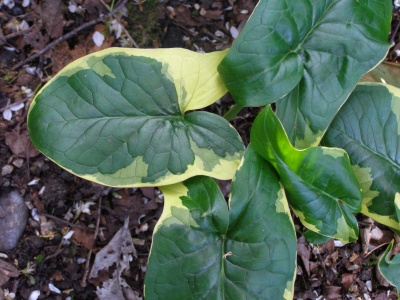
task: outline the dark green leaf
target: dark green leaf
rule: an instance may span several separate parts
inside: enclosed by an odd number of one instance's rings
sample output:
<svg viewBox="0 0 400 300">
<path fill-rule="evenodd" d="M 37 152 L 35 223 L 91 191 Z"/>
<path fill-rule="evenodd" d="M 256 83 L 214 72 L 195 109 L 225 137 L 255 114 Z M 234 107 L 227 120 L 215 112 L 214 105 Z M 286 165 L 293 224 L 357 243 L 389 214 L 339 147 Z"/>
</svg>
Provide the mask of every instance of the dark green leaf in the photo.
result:
<svg viewBox="0 0 400 300">
<path fill-rule="evenodd" d="M 318 244 L 323 244 L 329 241 L 332 238 L 324 236 L 310 230 L 307 231 L 303 233 L 308 243 L 317 245 Z"/>
<path fill-rule="evenodd" d="M 400 254 L 398 254 L 391 258 L 391 252 L 393 245 L 393 239 L 383 254 L 380 259 L 378 265 L 379 270 L 381 273 L 390 284 L 396 287 L 397 291 L 400 296 Z"/>
<path fill-rule="evenodd" d="M 289 202 L 295 212 L 306 227 L 323 235 L 339 239 L 345 243 L 356 240 L 358 236 L 358 225 L 353 213 L 359 211 L 361 203 L 361 195 L 357 181 L 352 171 L 348 156 L 344 150 L 335 148 L 315 147 L 304 150 L 297 150 L 290 143 L 279 120 L 270 107 L 266 107 L 258 116 L 253 125 L 251 133 L 251 142 L 255 150 L 275 167 L 285 188 Z"/>
<path fill-rule="evenodd" d="M 229 52 L 218 68 L 223 79 L 234 99 L 242 106 L 261 106 L 272 103 L 289 94 L 285 99 L 277 102 L 277 111 L 293 145 L 298 148 L 305 148 L 317 144 L 336 113 L 363 74 L 370 70 L 384 58 L 389 47 L 387 36 L 390 28 L 392 5 L 391 0 L 334 0 L 318 1 L 300 0 L 294 1 L 260 0 L 256 8 Z"/>
<path fill-rule="evenodd" d="M 215 182 L 210 178 L 196 177 L 179 184 L 162 187 L 165 197 L 165 205 L 163 213 L 154 233 L 153 241 L 145 283 L 145 299 L 239 299 L 293 299 L 293 287 L 296 265 L 296 236 L 284 192 L 272 167 L 250 148 L 246 152 L 244 162 L 232 183 L 232 197 L 230 201 L 230 211 Z"/>
<path fill-rule="evenodd" d="M 359 84 L 343 106 L 333 121 L 322 141 L 324 145 L 343 148 L 349 155 L 355 173 L 363 193 L 362 212 L 373 219 L 394 229 L 400 231 L 399 221 L 396 216 L 395 206 L 394 202 L 396 193 L 400 193 L 400 89 L 388 85 L 376 84 Z"/>
<path fill-rule="evenodd" d="M 135 49 L 124 50 L 116 49 L 109 49 L 83 58 L 75 62 L 59 73 L 36 97 L 30 109 L 28 123 L 31 138 L 35 146 L 46 155 L 69 171 L 86 179 L 111 186 L 143 186 L 172 184 L 196 175 L 207 175 L 222 179 L 231 179 L 240 162 L 244 147 L 238 134 L 228 122 L 216 115 L 204 112 L 190 112 L 185 115 L 185 110 L 201 107 L 210 103 L 210 98 L 203 98 L 208 92 L 198 93 L 205 87 L 196 85 L 204 81 L 204 85 L 216 93 L 211 97 L 220 97 L 226 90 L 216 76 L 216 66 L 224 55 L 218 52 L 202 55 L 181 49 L 172 55 L 171 49 L 147 51 Z"/>
</svg>

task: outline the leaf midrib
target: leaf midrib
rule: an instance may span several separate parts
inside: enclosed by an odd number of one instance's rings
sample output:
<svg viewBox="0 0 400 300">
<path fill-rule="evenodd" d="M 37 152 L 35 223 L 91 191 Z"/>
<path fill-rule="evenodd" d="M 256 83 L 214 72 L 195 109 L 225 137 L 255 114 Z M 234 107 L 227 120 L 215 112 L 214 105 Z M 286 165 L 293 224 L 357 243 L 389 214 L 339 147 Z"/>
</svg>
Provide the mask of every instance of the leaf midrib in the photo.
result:
<svg viewBox="0 0 400 300">
<path fill-rule="evenodd" d="M 159 118 L 160 119 L 165 119 L 178 120 L 180 119 L 187 122 L 184 117 L 186 116 L 182 115 L 176 115 L 178 116 L 171 115 L 165 116 L 159 115 L 161 116 L 155 115 L 156 116 L 150 115 L 145 115 L 141 116 L 105 116 L 101 117 L 81 118 L 72 119 L 60 121 L 54 121 L 47 123 L 50 124 L 65 123 L 75 121 L 82 121 L 89 120 L 87 121 L 94 120 L 101 120 L 106 119 L 104 120 L 115 119 L 127 119 L 131 118 L 136 119 L 140 118 L 155 119 Z"/>
<path fill-rule="evenodd" d="M 305 43 L 310 35 L 314 32 L 315 28 L 319 26 L 324 18 L 326 14 L 331 8 L 334 4 L 333 1 L 324 11 L 321 15 L 320 17 L 310 29 L 306 35 L 298 44 L 295 49 L 292 50 L 287 52 L 282 58 L 269 68 L 264 70 L 260 73 L 264 75 L 272 69 L 282 64 L 291 53 L 295 53 L 297 56 L 301 50 L 308 50 L 305 48 L 303 48 L 304 43 Z M 305 68 L 304 64 L 304 60 L 303 63 L 303 68 Z M 322 51 L 317 51 L 320 52 Z M 300 82 L 301 78 L 299 81 Z"/>
<path fill-rule="evenodd" d="M 329 10 L 337 3 L 332 2 L 331 3 L 324 11 L 321 15 L 320 17 L 311 28 L 304 38 L 303 39 L 301 43 L 294 49 L 299 51 L 305 48 L 302 47 L 307 40 L 310 35 L 314 32 L 315 28 L 319 26 Z"/>
</svg>

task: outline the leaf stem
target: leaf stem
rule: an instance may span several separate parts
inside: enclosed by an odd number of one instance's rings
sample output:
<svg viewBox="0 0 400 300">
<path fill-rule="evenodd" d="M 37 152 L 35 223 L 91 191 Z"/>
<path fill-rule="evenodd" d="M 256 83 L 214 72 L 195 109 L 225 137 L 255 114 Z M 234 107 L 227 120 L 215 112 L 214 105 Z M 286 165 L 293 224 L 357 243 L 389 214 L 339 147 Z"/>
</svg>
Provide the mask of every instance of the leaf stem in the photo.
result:
<svg viewBox="0 0 400 300">
<path fill-rule="evenodd" d="M 232 120 L 243 108 L 244 107 L 236 103 L 225 113 L 223 117 L 228 121 Z"/>
</svg>

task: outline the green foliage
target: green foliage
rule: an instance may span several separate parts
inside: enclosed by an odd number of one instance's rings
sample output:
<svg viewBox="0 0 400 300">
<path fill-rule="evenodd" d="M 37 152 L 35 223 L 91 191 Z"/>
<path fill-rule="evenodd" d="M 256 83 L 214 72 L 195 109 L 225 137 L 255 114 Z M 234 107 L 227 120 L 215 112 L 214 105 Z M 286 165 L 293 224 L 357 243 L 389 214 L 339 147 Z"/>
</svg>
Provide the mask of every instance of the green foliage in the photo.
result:
<svg viewBox="0 0 400 300">
<path fill-rule="evenodd" d="M 399 219 L 396 214 L 394 201 L 396 193 L 400 192 L 400 147 L 400 89 L 386 85 L 365 83 L 358 86 L 338 113 L 329 128 L 322 142 L 326 146 L 343 148 L 349 154 L 355 175 L 358 179 L 363 194 L 362 213 L 391 228 L 400 233 Z"/>
<path fill-rule="evenodd" d="M 165 198 L 165 207 L 154 234 L 151 254 L 145 282 L 147 299 L 292 299 L 294 278 L 296 266 L 296 238 L 294 228 L 283 189 L 273 168 L 249 147 L 246 152 L 243 164 L 238 171 L 232 183 L 232 196 L 229 203 L 229 209 L 215 181 L 204 177 L 196 177 L 179 184 L 162 187 Z"/>
<path fill-rule="evenodd" d="M 323 244 L 329 241 L 332 238 L 324 236 L 315 232 L 311 230 L 308 230 L 303 234 L 306 239 L 308 243 L 317 245 L 319 244 Z"/>
<path fill-rule="evenodd" d="M 251 133 L 251 141 L 254 148 L 258 153 L 272 164 L 280 175 L 280 180 L 284 186 L 290 204 L 305 226 L 314 231 L 323 235 L 339 239 L 345 243 L 356 240 L 358 236 L 358 225 L 353 213 L 359 212 L 361 204 L 361 195 L 356 178 L 352 172 L 350 163 L 346 152 L 342 149 L 314 147 L 301 151 L 292 147 L 280 122 L 270 107 L 266 107 L 258 116 L 255 121 Z"/>
<path fill-rule="evenodd" d="M 172 50 L 159 50 L 147 51 L 132 49 L 128 50 L 109 49 L 84 57 L 68 66 L 47 84 L 35 98 L 30 108 L 28 124 L 32 141 L 37 148 L 58 164 L 77 175 L 90 180 L 110 186 L 125 186 L 162 185 L 175 183 L 196 175 L 209 175 L 221 179 L 229 179 L 233 176 L 242 156 L 243 144 L 237 132 L 222 117 L 205 112 L 185 112 L 192 109 L 200 108 L 215 101 L 227 91 L 216 74 L 216 66 L 224 55 L 223 51 L 202 55 L 183 50 L 178 50 L 178 59 L 174 58 Z M 197 88 L 198 82 L 205 83 Z M 210 91 L 213 98 L 208 98 Z"/>
<path fill-rule="evenodd" d="M 388 0 L 361 0 L 293 1 L 261 0 L 230 51 L 199 54 L 181 49 L 110 49 L 87 56 L 69 65 L 44 87 L 35 98 L 29 112 L 28 125 L 33 144 L 51 159 L 74 174 L 93 181 L 112 186 L 160 186 L 165 196 L 164 211 L 154 231 L 145 286 L 146 299 L 292 299 L 296 264 L 296 238 L 288 205 L 310 231 L 305 234 L 308 240 L 318 244 L 335 237 L 345 243 L 357 240 L 358 228 L 354 213 L 361 212 L 399 232 L 400 228 L 400 89 L 382 84 L 357 84 L 361 76 L 372 69 L 383 59 L 388 49 L 387 34 L 389 30 L 392 3 Z M 229 89 L 238 106 L 267 106 L 256 118 L 251 133 L 251 144 L 245 152 L 238 133 L 220 116 L 198 111 L 222 97 Z M 392 284 L 398 286 L 398 256 L 390 260 L 391 245 L 379 265 L 382 272 Z M 228 206 L 215 181 L 210 178 L 233 179 Z M 382 66 L 368 74 L 374 81 L 385 77 L 396 85 L 396 79 Z M 276 101 L 276 114 L 269 105 Z"/>
<path fill-rule="evenodd" d="M 379 270 L 381 273 L 389 283 L 396 287 L 397 290 L 400 295 L 400 254 L 398 254 L 392 257 L 391 252 L 393 245 L 393 239 L 386 250 L 382 255 L 379 261 L 378 266 Z"/>
<path fill-rule="evenodd" d="M 238 103 L 243 106 L 261 106 L 277 101 L 277 112 L 293 145 L 298 148 L 304 148 L 318 144 L 324 132 L 337 111 L 346 99 L 362 75 L 374 67 L 385 55 L 389 46 L 387 35 L 389 31 L 392 6 L 390 0 L 368 0 L 289 1 L 263 0 L 259 3 L 245 27 L 220 65 L 219 70 L 230 92 Z"/>
</svg>

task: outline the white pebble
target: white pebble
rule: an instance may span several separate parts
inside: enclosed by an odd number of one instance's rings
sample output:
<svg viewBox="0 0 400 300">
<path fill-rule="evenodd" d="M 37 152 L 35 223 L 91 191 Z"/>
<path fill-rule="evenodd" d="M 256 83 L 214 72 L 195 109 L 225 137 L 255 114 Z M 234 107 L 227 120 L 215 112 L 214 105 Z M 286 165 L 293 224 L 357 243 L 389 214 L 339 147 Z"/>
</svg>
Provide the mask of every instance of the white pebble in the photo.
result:
<svg viewBox="0 0 400 300">
<path fill-rule="evenodd" d="M 234 26 L 231 26 L 230 29 L 231 36 L 235 39 L 238 37 L 239 33 L 238 29 Z"/>
<path fill-rule="evenodd" d="M 103 34 L 97 31 L 93 34 L 93 40 L 96 45 L 96 46 L 100 47 L 103 43 L 105 38 Z"/>
<path fill-rule="evenodd" d="M 31 212 L 31 215 L 34 220 L 38 222 L 40 221 L 40 219 L 39 215 L 37 211 L 38 211 L 37 208 L 33 208 Z"/>
<path fill-rule="evenodd" d="M 4 176 L 11 174 L 14 168 L 14 167 L 10 165 L 6 165 L 2 168 L 1 173 L 1 175 Z"/>
<path fill-rule="evenodd" d="M 5 109 L 3 112 L 3 118 L 8 121 L 10 121 L 12 117 L 12 111 L 9 109 Z"/>
<path fill-rule="evenodd" d="M 55 293 L 60 294 L 61 294 L 61 291 L 56 287 L 52 284 L 50 284 L 52 283 L 48 284 L 49 290 Z"/>
<path fill-rule="evenodd" d="M 41 293 L 39 292 L 41 291 L 35 290 L 33 291 L 32 291 L 29 297 L 29 300 L 37 300 Z"/>
</svg>

